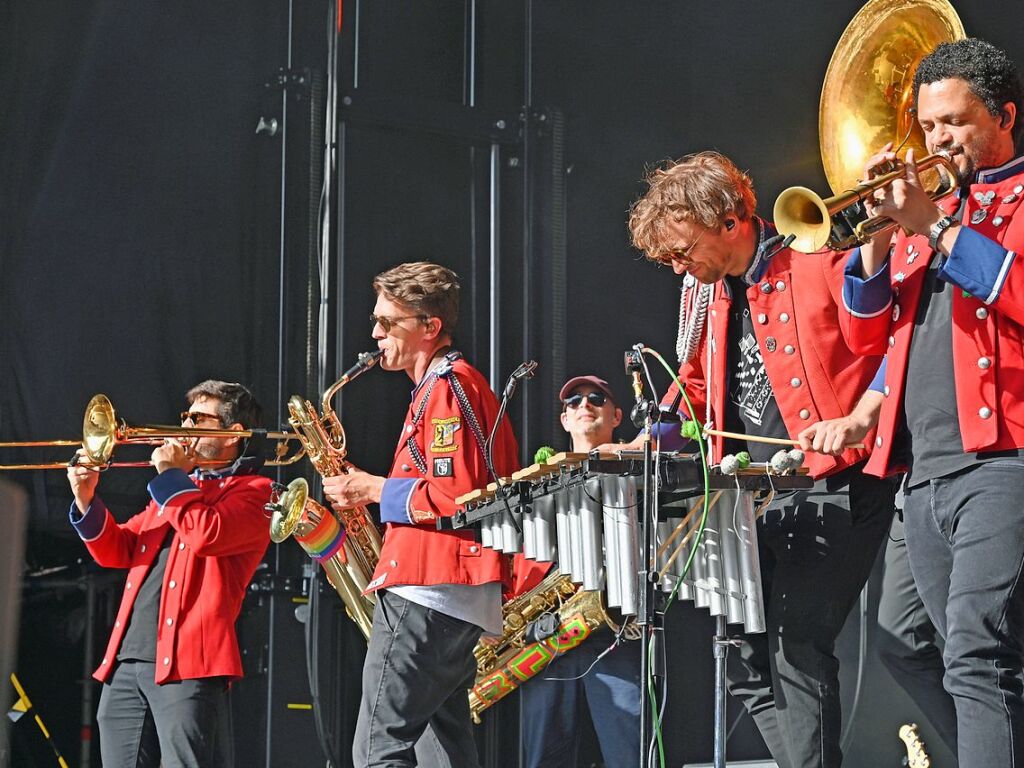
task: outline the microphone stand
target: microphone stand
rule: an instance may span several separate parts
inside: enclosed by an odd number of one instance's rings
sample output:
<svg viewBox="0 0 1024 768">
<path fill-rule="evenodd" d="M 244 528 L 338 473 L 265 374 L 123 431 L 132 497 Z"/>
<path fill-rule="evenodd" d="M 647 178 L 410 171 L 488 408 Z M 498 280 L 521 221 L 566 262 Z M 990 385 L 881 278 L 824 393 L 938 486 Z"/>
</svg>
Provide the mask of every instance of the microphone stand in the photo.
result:
<svg viewBox="0 0 1024 768">
<path fill-rule="evenodd" d="M 507 380 L 494 424 L 486 442 L 484 450 L 484 457 L 488 471 L 497 487 L 497 495 L 502 498 L 513 527 L 518 535 L 522 533 L 521 526 L 512 511 L 505 493 L 503 485 L 495 470 L 493 463 L 493 445 L 498 429 L 505 414 L 509 403 L 514 394 L 519 381 L 533 377 L 538 366 L 537 361 L 529 360 L 519 365 Z"/>
<path fill-rule="evenodd" d="M 658 478 L 652 450 L 653 427 L 655 422 L 661 423 L 661 412 L 656 403 L 645 398 L 641 373 L 643 369 L 642 356 L 643 344 L 638 344 L 625 353 L 625 372 L 631 376 L 635 400 L 631 415 L 634 425 L 645 430 L 646 436 L 643 452 L 643 503 L 638 512 L 639 542 L 639 586 L 637 624 L 642 628 L 640 710 L 640 760 L 638 764 L 642 768 L 648 765 L 648 754 L 655 725 L 654 718 L 648 710 L 651 704 L 648 679 L 664 678 L 665 672 L 663 641 L 664 615 L 655 605 L 655 586 L 658 580 L 656 568 L 652 565 L 657 550 Z M 658 688 L 656 682 L 651 686 L 655 692 L 655 701 Z"/>
</svg>

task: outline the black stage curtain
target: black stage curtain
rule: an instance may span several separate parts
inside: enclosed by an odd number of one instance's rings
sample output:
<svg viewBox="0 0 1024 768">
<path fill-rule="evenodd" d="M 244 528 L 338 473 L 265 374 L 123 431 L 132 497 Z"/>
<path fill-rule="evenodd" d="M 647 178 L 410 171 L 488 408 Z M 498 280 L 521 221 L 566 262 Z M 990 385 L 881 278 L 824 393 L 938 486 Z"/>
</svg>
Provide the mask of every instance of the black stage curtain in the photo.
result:
<svg viewBox="0 0 1024 768">
<path fill-rule="evenodd" d="M 0 392 L 0 435 L 18 439 L 79 436 L 84 406 L 92 394 L 104 391 L 131 422 L 175 423 L 186 389 L 204 377 L 240 381 L 252 387 L 272 417 L 275 411 L 278 343 L 278 145 L 253 131 L 267 101 L 263 83 L 279 64 L 286 37 L 280 3 L 51 2 L 7 3 L 6 14 L 3 204 L 2 388 Z M 63 528 L 68 495 L 62 472 L 33 473 L 33 527 Z M 106 475 L 100 488 L 109 501 L 131 503 L 148 475 L 127 470 Z M 49 456 L 64 460 L 73 449 L 58 449 Z"/>
</svg>

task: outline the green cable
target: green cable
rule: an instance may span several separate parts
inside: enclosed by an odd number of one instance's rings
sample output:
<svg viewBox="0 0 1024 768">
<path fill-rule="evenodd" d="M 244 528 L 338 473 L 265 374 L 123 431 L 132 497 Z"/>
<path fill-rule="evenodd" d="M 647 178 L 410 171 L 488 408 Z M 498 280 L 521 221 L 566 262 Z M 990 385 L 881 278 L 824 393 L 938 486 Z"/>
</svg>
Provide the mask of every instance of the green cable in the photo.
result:
<svg viewBox="0 0 1024 768">
<path fill-rule="evenodd" d="M 684 566 L 683 571 L 667 600 L 666 612 L 671 605 L 684 578 L 689 571 L 699 543 L 701 541 L 708 517 L 708 505 L 710 493 L 709 469 L 703 441 L 698 436 L 695 440 L 699 449 L 704 482 L 703 512 L 693 546 Z M 659 361 L 669 374 L 677 386 L 685 402 L 690 415 L 691 422 L 699 424 L 694 408 L 683 387 L 676 373 L 656 350 L 645 347 L 643 351 L 649 354 Z"/>
<path fill-rule="evenodd" d="M 708 517 L 708 507 L 710 492 L 709 470 L 703 441 L 698 431 L 695 440 L 699 449 L 704 482 L 703 510 L 693 546 L 684 566 L 683 570 L 667 600 L 665 610 L 666 614 L 684 578 L 689 571 L 699 543 L 702 538 Z M 648 645 L 648 688 L 651 704 L 652 716 L 659 754 L 659 764 L 664 768 L 665 758 L 660 716 L 658 710 L 653 674 L 654 662 L 653 644 Z M 685 402 L 690 415 L 691 423 L 699 424 L 695 411 L 676 373 L 656 350 L 645 346 L 642 351 L 658 360 L 669 374 L 676 385 Z"/>
</svg>

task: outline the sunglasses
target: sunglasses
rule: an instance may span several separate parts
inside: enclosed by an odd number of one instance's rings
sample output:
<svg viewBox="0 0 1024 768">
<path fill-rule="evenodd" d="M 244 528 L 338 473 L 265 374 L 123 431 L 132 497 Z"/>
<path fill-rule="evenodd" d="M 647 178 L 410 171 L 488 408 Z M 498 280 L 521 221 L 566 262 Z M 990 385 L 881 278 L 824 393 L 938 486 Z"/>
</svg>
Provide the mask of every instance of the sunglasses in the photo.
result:
<svg viewBox="0 0 1024 768">
<path fill-rule="evenodd" d="M 390 331 L 392 327 L 401 321 L 411 319 L 417 319 L 423 321 L 427 320 L 429 316 L 423 315 L 416 315 L 396 317 L 380 316 L 371 313 L 370 318 L 373 325 L 380 325 L 386 334 Z"/>
<path fill-rule="evenodd" d="M 699 243 L 708 230 L 704 228 L 688 247 L 665 252 L 652 259 L 657 263 L 667 266 L 671 266 L 674 262 L 689 259 Z"/>
<path fill-rule="evenodd" d="M 191 411 L 184 411 L 180 413 L 180 421 L 184 422 L 188 420 L 192 421 L 193 425 L 198 425 L 201 421 L 208 420 L 214 420 L 219 423 L 222 421 L 218 415 L 201 412 Z"/>
<path fill-rule="evenodd" d="M 582 393 L 576 393 L 568 397 L 563 400 L 564 405 L 574 409 L 580 406 L 585 398 L 593 407 L 597 408 L 601 407 L 607 402 L 608 398 L 606 394 L 597 391 L 591 392 L 584 396 Z"/>
</svg>

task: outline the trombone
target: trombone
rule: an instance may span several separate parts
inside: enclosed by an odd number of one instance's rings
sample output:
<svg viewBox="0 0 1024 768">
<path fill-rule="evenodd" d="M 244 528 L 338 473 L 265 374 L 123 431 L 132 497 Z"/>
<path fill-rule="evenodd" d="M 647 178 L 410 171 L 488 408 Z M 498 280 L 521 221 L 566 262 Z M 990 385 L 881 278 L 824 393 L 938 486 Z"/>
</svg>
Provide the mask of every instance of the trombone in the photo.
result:
<svg viewBox="0 0 1024 768">
<path fill-rule="evenodd" d="M 301 439 L 295 432 L 276 432 L 253 429 L 237 430 L 218 428 L 193 428 L 158 425 L 146 425 L 130 426 L 118 418 L 111 402 L 105 394 L 97 394 L 89 401 L 84 415 L 82 440 L 16 441 L 0 442 L 0 448 L 26 448 L 56 446 L 81 446 L 85 453 L 85 461 L 78 461 L 76 456 L 69 462 L 58 462 L 0 465 L 0 470 L 65 469 L 72 464 L 99 469 L 153 466 L 148 462 L 115 462 L 111 460 L 115 447 L 122 445 L 156 445 L 173 438 L 232 437 L 246 437 L 261 436 L 277 441 L 274 459 L 267 461 L 266 466 L 285 466 L 297 462 L 305 453 L 304 447 L 289 455 L 288 441 Z M 210 465 L 210 462 L 199 462 L 199 466 Z M 211 462 L 220 467 L 224 462 Z"/>
</svg>

